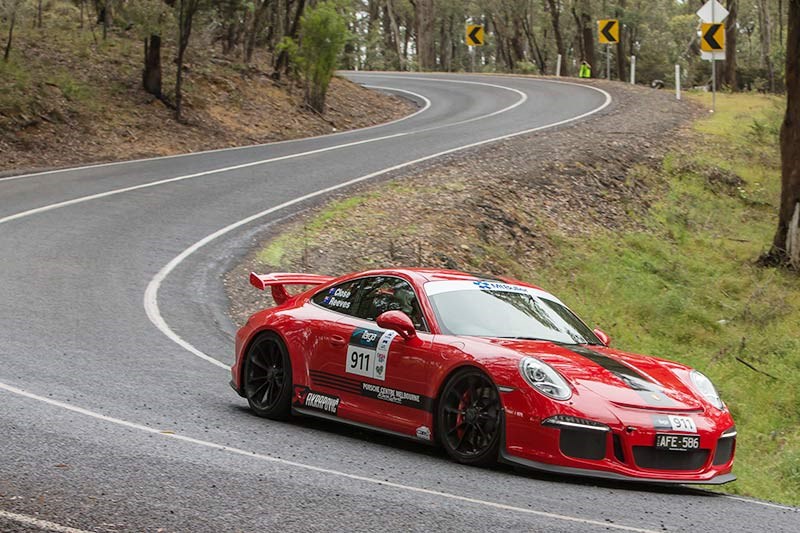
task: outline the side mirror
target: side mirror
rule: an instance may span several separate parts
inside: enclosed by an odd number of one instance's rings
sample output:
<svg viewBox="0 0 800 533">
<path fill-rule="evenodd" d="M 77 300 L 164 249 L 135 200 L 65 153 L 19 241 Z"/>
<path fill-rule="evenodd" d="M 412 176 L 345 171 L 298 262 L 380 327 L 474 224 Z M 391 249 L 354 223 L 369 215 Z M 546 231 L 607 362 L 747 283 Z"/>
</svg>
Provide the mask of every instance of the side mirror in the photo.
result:
<svg viewBox="0 0 800 533">
<path fill-rule="evenodd" d="M 408 340 L 416 337 L 416 330 L 409 316 L 401 311 L 394 310 L 385 312 L 378 316 L 376 320 L 377 325 L 382 328 L 396 331 L 403 339 Z"/>
<path fill-rule="evenodd" d="M 593 332 L 598 338 L 604 346 L 609 346 L 611 341 L 610 337 L 603 331 L 598 328 L 594 328 Z"/>
</svg>

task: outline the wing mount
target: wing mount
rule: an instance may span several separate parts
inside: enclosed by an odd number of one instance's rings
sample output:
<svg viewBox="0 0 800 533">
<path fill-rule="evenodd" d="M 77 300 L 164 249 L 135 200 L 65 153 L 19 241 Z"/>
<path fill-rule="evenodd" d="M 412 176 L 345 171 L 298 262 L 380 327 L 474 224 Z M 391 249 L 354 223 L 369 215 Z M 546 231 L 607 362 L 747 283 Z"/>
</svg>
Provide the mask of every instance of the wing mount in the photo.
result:
<svg viewBox="0 0 800 533">
<path fill-rule="evenodd" d="M 251 271 L 249 279 L 251 285 L 260 290 L 266 290 L 267 286 L 271 288 L 272 297 L 279 306 L 291 298 L 291 295 L 286 291 L 286 286 L 291 285 L 309 285 L 314 286 L 326 283 L 334 279 L 334 277 L 322 275 L 302 273 L 282 273 L 282 272 L 263 274 L 257 274 Z"/>
</svg>

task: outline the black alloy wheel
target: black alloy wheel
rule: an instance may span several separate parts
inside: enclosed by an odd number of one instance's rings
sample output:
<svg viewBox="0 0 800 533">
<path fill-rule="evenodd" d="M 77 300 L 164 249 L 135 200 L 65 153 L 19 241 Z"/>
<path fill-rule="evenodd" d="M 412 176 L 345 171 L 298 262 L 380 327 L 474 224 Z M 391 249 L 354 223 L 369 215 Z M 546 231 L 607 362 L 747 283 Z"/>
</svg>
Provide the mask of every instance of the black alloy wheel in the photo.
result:
<svg viewBox="0 0 800 533">
<path fill-rule="evenodd" d="M 263 333 L 256 338 L 249 347 L 245 358 L 243 388 L 250 407 L 257 415 L 276 420 L 282 420 L 288 418 L 291 409 L 292 371 L 288 352 L 282 340 L 275 333 Z"/>
<path fill-rule="evenodd" d="M 439 399 L 437 417 L 437 431 L 441 443 L 449 455 L 460 463 L 483 466 L 495 463 L 497 459 L 502 429 L 502 408 L 496 385 L 479 369 L 470 368 L 456 372 L 448 381 Z"/>
</svg>

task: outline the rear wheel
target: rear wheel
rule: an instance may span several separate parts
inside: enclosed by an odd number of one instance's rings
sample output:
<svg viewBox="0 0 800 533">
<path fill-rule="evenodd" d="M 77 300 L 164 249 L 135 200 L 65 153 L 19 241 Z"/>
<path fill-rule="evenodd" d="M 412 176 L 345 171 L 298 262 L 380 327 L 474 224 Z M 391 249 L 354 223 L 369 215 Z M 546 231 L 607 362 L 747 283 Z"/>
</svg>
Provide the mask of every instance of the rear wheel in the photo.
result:
<svg viewBox="0 0 800 533">
<path fill-rule="evenodd" d="M 245 358 L 243 382 L 245 395 L 251 408 L 257 415 L 271 419 L 280 420 L 288 418 L 291 407 L 292 371 L 288 352 L 282 340 L 275 333 L 262 333 L 251 344 Z"/>
<path fill-rule="evenodd" d="M 496 462 L 501 438 L 502 408 L 496 385 L 479 369 L 470 368 L 456 372 L 448 381 L 439 397 L 437 416 L 437 432 L 442 445 L 450 456 L 460 463 L 475 465 L 488 465 Z"/>
</svg>

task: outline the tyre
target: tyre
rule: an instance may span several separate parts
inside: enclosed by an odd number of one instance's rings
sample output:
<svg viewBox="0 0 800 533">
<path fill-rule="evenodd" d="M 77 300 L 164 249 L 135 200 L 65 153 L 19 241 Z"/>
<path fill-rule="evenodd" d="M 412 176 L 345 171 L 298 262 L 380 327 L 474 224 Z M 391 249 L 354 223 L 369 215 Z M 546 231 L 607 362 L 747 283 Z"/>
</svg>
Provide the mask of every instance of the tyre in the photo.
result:
<svg viewBox="0 0 800 533">
<path fill-rule="evenodd" d="M 292 378 L 291 362 L 285 345 L 278 335 L 270 332 L 261 334 L 251 343 L 246 355 L 243 372 L 243 388 L 250 407 L 254 413 L 259 416 L 275 420 L 284 420 L 289 417 L 291 408 Z"/>
<path fill-rule="evenodd" d="M 476 368 L 468 368 L 456 372 L 446 383 L 439 398 L 437 412 L 437 431 L 441 444 L 449 455 L 459 463 L 484 466 L 492 464 L 497 460 L 502 431 L 502 407 L 496 386 L 486 374 Z"/>
</svg>

